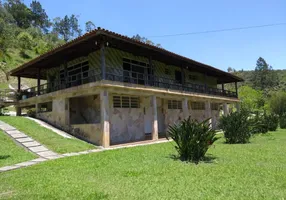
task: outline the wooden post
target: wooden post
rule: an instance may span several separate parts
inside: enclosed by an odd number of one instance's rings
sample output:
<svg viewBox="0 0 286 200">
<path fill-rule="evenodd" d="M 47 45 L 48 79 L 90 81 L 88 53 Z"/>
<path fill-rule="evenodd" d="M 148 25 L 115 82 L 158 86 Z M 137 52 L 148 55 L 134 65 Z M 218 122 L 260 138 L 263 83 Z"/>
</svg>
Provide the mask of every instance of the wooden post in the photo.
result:
<svg viewBox="0 0 286 200">
<path fill-rule="evenodd" d="M 153 118 L 152 123 L 152 140 L 158 140 L 158 125 L 157 110 L 157 105 L 156 96 L 152 95 L 154 96 L 151 96 L 151 102 Z"/>
<path fill-rule="evenodd" d="M 68 71 L 67 66 L 67 62 L 65 59 L 64 64 L 64 83 L 66 89 L 68 86 Z M 61 82 L 61 80 L 59 81 Z M 63 83 L 59 83 L 61 84 Z"/>
<path fill-rule="evenodd" d="M 110 129 L 109 112 L 109 96 L 108 91 L 104 90 L 103 89 L 100 93 L 100 103 L 101 121 L 101 130 L 102 142 L 102 146 L 105 147 L 105 148 L 110 146 Z"/>
<path fill-rule="evenodd" d="M 39 97 L 40 93 L 40 74 L 41 70 L 42 69 L 38 68 L 37 81 L 37 94 Z"/>
<path fill-rule="evenodd" d="M 106 78 L 106 69 L 105 54 L 105 48 L 104 41 L 102 41 L 100 49 L 101 57 L 101 70 L 102 80 L 105 80 Z"/>
<path fill-rule="evenodd" d="M 21 77 L 20 76 L 16 77 L 18 78 L 18 92 L 22 91 L 21 90 Z"/>
<path fill-rule="evenodd" d="M 235 85 L 236 97 L 238 97 L 238 89 L 237 82 L 235 82 Z"/>
<path fill-rule="evenodd" d="M 147 72 L 147 78 L 145 78 L 145 81 L 148 81 L 146 82 L 148 83 L 145 82 L 145 86 L 146 85 L 154 85 L 154 73 L 153 69 L 154 70 L 152 62 L 152 58 L 153 57 L 149 56 L 149 62 L 150 74 L 148 74 L 148 69 Z"/>
<path fill-rule="evenodd" d="M 181 68 L 181 72 L 182 86 L 182 90 L 184 90 L 185 80 L 185 75 L 184 70 L 182 65 Z"/>
</svg>

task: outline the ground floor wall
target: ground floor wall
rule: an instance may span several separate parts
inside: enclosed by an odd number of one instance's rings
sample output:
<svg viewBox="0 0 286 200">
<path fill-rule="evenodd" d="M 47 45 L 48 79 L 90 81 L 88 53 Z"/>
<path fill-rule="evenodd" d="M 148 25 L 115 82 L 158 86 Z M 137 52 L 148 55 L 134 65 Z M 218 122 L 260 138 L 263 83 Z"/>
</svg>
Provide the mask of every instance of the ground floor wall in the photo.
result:
<svg viewBox="0 0 286 200">
<path fill-rule="evenodd" d="M 202 121 L 211 117 L 212 123 L 212 127 L 216 130 L 219 118 L 219 109 L 215 110 L 211 110 L 209 105 L 201 109 L 193 109 L 191 105 L 193 98 L 181 98 L 175 95 L 173 98 L 163 97 L 156 97 L 146 94 L 140 95 L 136 95 L 125 92 L 118 93 L 115 91 L 106 91 L 108 103 L 102 103 L 101 93 L 92 94 L 66 98 L 57 98 L 52 100 L 52 110 L 48 112 L 37 113 L 36 117 L 45 121 L 64 130 L 72 130 L 72 134 L 89 142 L 99 145 L 103 145 L 106 133 L 108 136 L 108 144 L 117 144 L 148 139 L 153 138 L 154 130 L 158 134 L 164 135 L 170 125 L 177 123 L 190 116 L 193 120 Z M 127 98 L 131 99 L 131 97 L 138 98 L 138 105 L 133 105 L 130 99 L 130 105 L 124 105 Z M 170 99 L 182 103 L 182 106 L 176 107 L 169 107 Z M 197 97 L 194 101 L 206 104 L 211 102 L 204 99 L 198 99 Z M 118 98 L 123 97 L 120 106 L 116 104 L 114 97 Z M 103 110 L 103 105 L 105 106 Z M 103 119 L 105 120 L 103 124 Z"/>
</svg>

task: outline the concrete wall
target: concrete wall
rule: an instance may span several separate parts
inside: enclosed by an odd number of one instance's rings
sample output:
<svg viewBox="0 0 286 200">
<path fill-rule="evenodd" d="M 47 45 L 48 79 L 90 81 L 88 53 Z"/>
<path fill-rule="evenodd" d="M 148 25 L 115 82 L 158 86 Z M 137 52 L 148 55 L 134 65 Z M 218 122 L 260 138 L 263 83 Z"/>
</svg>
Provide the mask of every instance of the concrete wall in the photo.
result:
<svg viewBox="0 0 286 200">
<path fill-rule="evenodd" d="M 97 145 L 102 145 L 101 125 L 100 123 L 99 123 L 95 124 L 73 124 L 72 127 L 80 129 L 79 134 L 78 136 L 83 138 L 87 141 Z"/>
<path fill-rule="evenodd" d="M 92 96 L 87 96 L 74 98 L 70 98 L 70 124 L 91 124 L 100 123 L 100 100 L 99 95 L 90 95 Z"/>
<path fill-rule="evenodd" d="M 133 141 L 143 140 L 145 138 L 144 127 L 144 111 L 142 107 L 138 108 L 113 108 L 113 102 L 111 101 L 110 106 L 110 142 L 111 144 L 115 144 Z M 111 100 L 112 98 L 112 95 L 110 95 Z"/>
<path fill-rule="evenodd" d="M 66 110 L 68 102 L 64 99 L 54 99 L 52 103 L 52 111 L 50 112 L 37 113 L 36 117 L 43 120 L 48 122 L 49 123 L 59 127 L 62 126 L 66 125 L 68 122 L 67 114 Z"/>
</svg>

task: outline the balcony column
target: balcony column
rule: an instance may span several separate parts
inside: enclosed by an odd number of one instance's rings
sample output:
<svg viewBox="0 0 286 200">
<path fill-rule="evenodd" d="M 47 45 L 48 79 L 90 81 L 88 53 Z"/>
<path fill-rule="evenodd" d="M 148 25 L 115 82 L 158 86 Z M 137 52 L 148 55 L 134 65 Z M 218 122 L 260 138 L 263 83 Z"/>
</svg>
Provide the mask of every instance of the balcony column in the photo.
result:
<svg viewBox="0 0 286 200">
<path fill-rule="evenodd" d="M 238 97 L 238 86 L 236 81 L 235 84 L 236 97 Z"/>
<path fill-rule="evenodd" d="M 182 90 L 184 90 L 185 80 L 185 75 L 184 70 L 182 65 L 181 68 L 181 72 L 182 86 Z"/>
<path fill-rule="evenodd" d="M 183 100 L 182 110 L 183 108 L 183 115 L 184 119 L 186 119 L 190 116 L 188 106 L 188 100 L 189 99 L 185 98 Z"/>
<path fill-rule="evenodd" d="M 68 86 L 68 71 L 67 67 L 68 67 L 67 61 L 64 61 L 64 79 L 65 83 L 63 84 L 65 84 L 65 88 L 69 87 Z"/>
<path fill-rule="evenodd" d="M 210 100 L 207 100 L 205 103 L 205 115 L 206 119 L 210 119 L 208 120 L 210 125 L 212 125 L 212 119 L 211 108 L 211 104 Z"/>
<path fill-rule="evenodd" d="M 226 116 L 229 114 L 229 111 L 227 103 L 224 102 L 223 105 L 223 115 Z"/>
<path fill-rule="evenodd" d="M 102 80 L 105 80 L 106 78 L 106 69 L 105 54 L 105 45 L 103 41 L 100 45 L 100 57 L 101 61 L 100 59 L 101 63 L 101 74 L 102 76 L 101 75 Z"/>
<path fill-rule="evenodd" d="M 42 69 L 38 68 L 37 81 L 37 94 L 39 97 L 40 93 L 40 84 L 41 86 L 40 80 L 40 76 L 41 70 Z"/>
<path fill-rule="evenodd" d="M 101 90 L 100 93 L 100 103 L 101 121 L 101 130 L 102 142 L 102 146 L 106 148 L 110 146 L 110 129 L 109 112 L 109 95 L 107 90 Z"/>
<path fill-rule="evenodd" d="M 157 100 L 155 95 L 154 95 L 152 96 L 151 97 L 152 116 L 153 118 L 152 121 L 152 140 L 158 140 L 158 125 L 157 110 Z"/>
<path fill-rule="evenodd" d="M 225 93 L 224 84 L 223 82 L 222 84 L 221 87 L 222 85 L 222 89 L 223 95 Z"/>
<path fill-rule="evenodd" d="M 18 78 L 18 86 L 17 91 L 20 92 L 21 90 L 21 77 L 20 76 L 16 77 Z"/>
</svg>

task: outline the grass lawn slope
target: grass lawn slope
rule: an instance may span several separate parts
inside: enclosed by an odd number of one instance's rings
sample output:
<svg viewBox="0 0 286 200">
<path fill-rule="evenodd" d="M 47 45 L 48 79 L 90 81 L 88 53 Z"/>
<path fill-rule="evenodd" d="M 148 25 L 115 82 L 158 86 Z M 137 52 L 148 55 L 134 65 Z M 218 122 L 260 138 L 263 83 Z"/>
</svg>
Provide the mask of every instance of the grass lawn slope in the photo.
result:
<svg viewBox="0 0 286 200">
<path fill-rule="evenodd" d="M 20 146 L 19 146 L 8 136 L 4 133 L 5 132 L 0 131 L 0 167 L 11 165 L 22 162 L 30 160 L 37 158 L 37 156 L 29 152 Z M 0 197 L 1 199 L 1 195 Z"/>
<path fill-rule="evenodd" d="M 70 138 L 72 139 L 62 137 L 54 132 L 41 126 L 35 122 L 29 119 L 22 117 L 1 116 L 0 119 L 1 120 L 13 126 L 20 131 L 31 137 L 55 152 L 60 153 L 77 152 L 96 148 L 95 146 L 75 138 Z"/>
<path fill-rule="evenodd" d="M 127 200 L 132 199 L 217 199 L 285 199 L 286 192 L 286 130 L 254 137 L 249 144 L 235 145 L 224 144 L 221 138 L 209 151 L 210 162 L 202 162 L 197 165 L 174 160 L 172 155 L 177 155 L 172 143 L 167 143 L 101 152 L 49 161 L 33 166 L 0 174 L 0 194 L 3 193 L 2 198 L 23 199 L 121 199 Z"/>
</svg>

